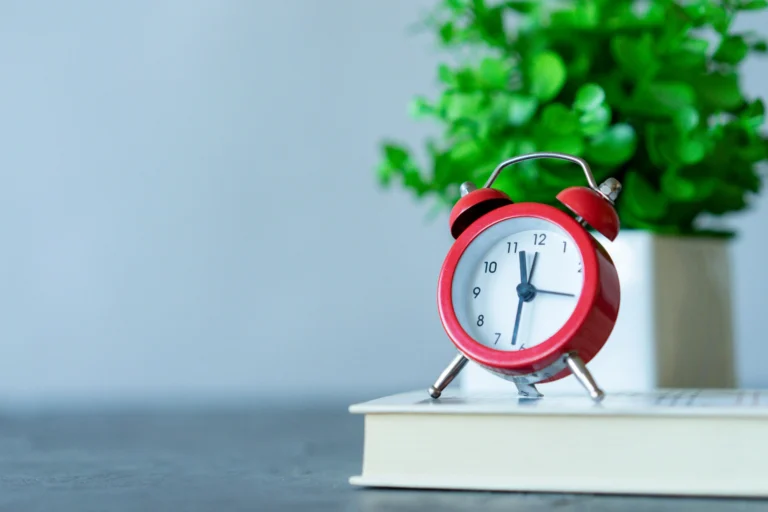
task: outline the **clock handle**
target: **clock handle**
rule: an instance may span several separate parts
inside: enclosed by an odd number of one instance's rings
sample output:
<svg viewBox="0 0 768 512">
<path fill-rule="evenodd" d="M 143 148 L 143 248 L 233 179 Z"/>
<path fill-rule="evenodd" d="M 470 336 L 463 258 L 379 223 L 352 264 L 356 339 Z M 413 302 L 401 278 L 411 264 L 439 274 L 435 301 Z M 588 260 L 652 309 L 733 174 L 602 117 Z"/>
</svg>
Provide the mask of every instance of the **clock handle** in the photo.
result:
<svg viewBox="0 0 768 512">
<path fill-rule="evenodd" d="M 596 181 L 587 162 L 580 158 L 567 154 L 552 152 L 539 152 L 519 156 L 506 160 L 499 164 L 493 172 L 483 187 L 489 189 L 503 169 L 514 164 L 533 159 L 542 159 L 547 158 L 565 160 L 579 165 L 583 170 L 589 184 L 590 188 L 597 192 L 612 204 L 619 193 L 621 189 L 621 185 L 617 180 L 610 178 L 600 185 Z"/>
</svg>

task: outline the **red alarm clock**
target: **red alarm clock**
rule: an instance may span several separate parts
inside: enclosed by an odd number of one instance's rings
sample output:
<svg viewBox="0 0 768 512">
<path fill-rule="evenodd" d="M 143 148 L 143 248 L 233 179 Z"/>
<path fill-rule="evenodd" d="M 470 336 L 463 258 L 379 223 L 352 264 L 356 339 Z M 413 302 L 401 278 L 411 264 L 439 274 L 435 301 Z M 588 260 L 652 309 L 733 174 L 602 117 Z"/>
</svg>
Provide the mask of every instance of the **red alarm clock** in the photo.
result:
<svg viewBox="0 0 768 512">
<path fill-rule="evenodd" d="M 455 240 L 446 257 L 440 272 L 438 286 L 438 310 L 444 329 L 460 353 L 428 391 L 436 399 L 470 359 L 495 375 L 513 381 L 522 397 L 541 397 L 534 384 L 554 381 L 573 374 L 597 402 L 605 395 L 585 366 L 605 344 L 615 324 L 620 304 L 620 284 L 614 263 L 604 248 L 588 231 L 590 227 L 612 241 L 619 233 L 619 220 L 613 204 L 621 189 L 620 183 L 611 177 L 598 186 L 587 163 L 578 157 L 559 153 L 533 153 L 506 160 L 496 167 L 483 188 L 479 189 L 469 182 L 461 186 L 461 197 L 450 213 L 450 229 Z M 581 165 L 590 187 L 571 187 L 560 192 L 556 198 L 574 213 L 574 217 L 550 205 L 535 203 L 513 203 L 509 196 L 491 186 L 502 170 L 518 162 L 540 158 L 562 159 Z"/>
</svg>

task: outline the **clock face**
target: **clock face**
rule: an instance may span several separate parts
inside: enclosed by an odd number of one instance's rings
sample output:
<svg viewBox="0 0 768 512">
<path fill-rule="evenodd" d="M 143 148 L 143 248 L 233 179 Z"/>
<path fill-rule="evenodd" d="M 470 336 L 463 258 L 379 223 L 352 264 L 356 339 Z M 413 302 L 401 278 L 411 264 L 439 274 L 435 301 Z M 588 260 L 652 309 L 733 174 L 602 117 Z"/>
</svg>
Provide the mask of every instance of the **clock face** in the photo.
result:
<svg viewBox="0 0 768 512">
<path fill-rule="evenodd" d="M 583 261 L 578 247 L 565 230 L 545 220 L 528 217 L 507 219 L 495 224 L 478 235 L 465 250 L 457 265 L 453 279 L 452 300 L 459 323 L 470 336 L 481 344 L 500 351 L 516 351 L 534 347 L 554 335 L 572 315 L 583 287 Z"/>
</svg>

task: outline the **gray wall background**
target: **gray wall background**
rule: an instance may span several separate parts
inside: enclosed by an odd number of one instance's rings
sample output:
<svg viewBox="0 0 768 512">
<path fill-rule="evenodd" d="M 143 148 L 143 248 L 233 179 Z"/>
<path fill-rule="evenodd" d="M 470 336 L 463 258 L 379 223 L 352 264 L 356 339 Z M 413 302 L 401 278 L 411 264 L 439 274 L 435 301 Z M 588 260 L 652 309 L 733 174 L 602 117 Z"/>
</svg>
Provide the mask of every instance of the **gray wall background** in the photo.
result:
<svg viewBox="0 0 768 512">
<path fill-rule="evenodd" d="M 0 67 L 3 71 L 0 116 L 0 401 L 25 404 L 49 400 L 154 399 L 173 396 L 204 398 L 394 392 L 427 384 L 452 356 L 452 346 L 441 330 L 435 307 L 436 275 L 451 241 L 444 218 L 426 221 L 427 205 L 416 204 L 406 191 L 378 191 L 373 172 L 379 139 L 390 134 L 417 145 L 430 128 L 407 118 L 406 103 L 416 93 L 432 94 L 438 53 L 429 35 L 413 36 L 406 31 L 431 1 L 360 2 L 355 0 L 263 2 L 257 1 L 152 0 L 109 2 L 7 1 L 0 3 Z M 768 205 L 760 199 L 748 213 L 727 219 L 742 232 L 732 249 L 740 382 L 746 386 L 768 386 L 768 345 L 764 329 L 768 273 L 765 258 Z M 766 94 L 766 59 L 747 63 L 747 89 L 753 94 Z M 768 15 L 739 21 L 746 28 L 768 27 Z"/>
</svg>

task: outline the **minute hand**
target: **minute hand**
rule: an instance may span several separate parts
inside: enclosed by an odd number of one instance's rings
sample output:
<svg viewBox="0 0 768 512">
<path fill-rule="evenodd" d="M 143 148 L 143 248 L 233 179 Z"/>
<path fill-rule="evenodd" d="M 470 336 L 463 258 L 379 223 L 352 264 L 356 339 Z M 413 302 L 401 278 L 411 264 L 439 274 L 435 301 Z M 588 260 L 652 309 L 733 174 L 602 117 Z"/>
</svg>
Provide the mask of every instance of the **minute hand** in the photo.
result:
<svg viewBox="0 0 768 512">
<path fill-rule="evenodd" d="M 531 266 L 530 272 L 528 273 L 527 280 L 528 283 L 531 283 L 536 266 L 537 259 L 539 252 L 537 251 L 538 252 L 534 252 L 534 254 Z"/>
<path fill-rule="evenodd" d="M 514 346 L 516 343 L 520 322 L 521 313 L 523 304 L 523 298 L 519 298 L 516 315 L 515 320 L 513 333 L 511 343 Z"/>
<path fill-rule="evenodd" d="M 518 290 L 518 302 L 511 343 L 514 347 L 516 343 L 521 317 L 522 308 L 524 299 Z M 527 285 L 528 281 L 527 264 L 527 256 L 525 251 L 520 251 L 519 256 L 520 278 L 520 286 Z"/>
</svg>

